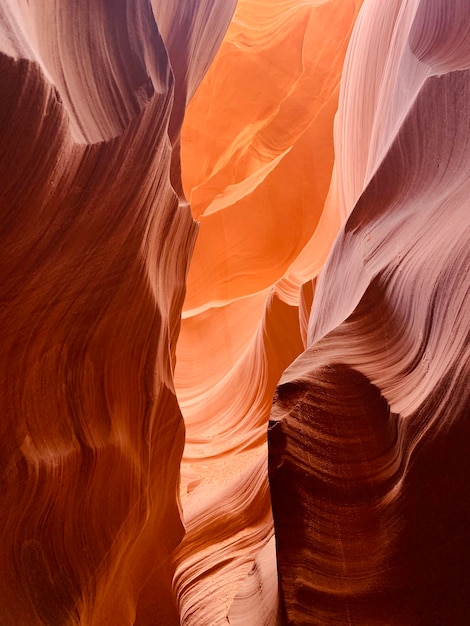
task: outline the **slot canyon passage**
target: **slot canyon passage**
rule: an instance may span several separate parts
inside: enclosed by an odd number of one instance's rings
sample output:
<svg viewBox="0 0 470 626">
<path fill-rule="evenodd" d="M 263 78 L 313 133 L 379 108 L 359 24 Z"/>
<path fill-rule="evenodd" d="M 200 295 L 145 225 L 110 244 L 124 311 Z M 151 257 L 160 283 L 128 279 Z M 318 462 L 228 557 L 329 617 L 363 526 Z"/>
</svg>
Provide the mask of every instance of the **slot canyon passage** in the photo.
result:
<svg viewBox="0 0 470 626">
<path fill-rule="evenodd" d="M 1 259 L 0 626 L 271 626 L 311 624 L 318 626 L 464 626 L 470 622 L 470 175 L 470 2 L 461 0 L 0 0 L 0 255 Z"/>
</svg>

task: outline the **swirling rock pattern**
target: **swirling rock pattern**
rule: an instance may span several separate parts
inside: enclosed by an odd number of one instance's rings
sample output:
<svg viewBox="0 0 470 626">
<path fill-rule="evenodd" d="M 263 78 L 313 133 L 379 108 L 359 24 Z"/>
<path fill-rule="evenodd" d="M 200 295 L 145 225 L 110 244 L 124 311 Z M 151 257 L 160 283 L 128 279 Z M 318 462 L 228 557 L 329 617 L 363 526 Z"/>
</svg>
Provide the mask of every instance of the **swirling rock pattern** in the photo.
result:
<svg viewBox="0 0 470 626">
<path fill-rule="evenodd" d="M 0 624 L 186 626 L 316 624 L 460 626 L 468 621 L 467 566 L 470 555 L 468 524 L 469 325 L 470 7 L 464 0 L 238 0 L 96 0 L 0 0 L 0 264 L 1 270 L 0 425 Z"/>
<path fill-rule="evenodd" d="M 233 3 L 208 0 L 192 3 L 189 23 L 197 25 L 204 18 L 204 29 L 190 28 L 158 3 L 96 0 L 73 3 L 15 0 L 0 3 L 0 60 L 2 85 L 0 114 L 1 292 L 1 471 L 0 623 L 5 624 L 171 624 L 179 621 L 170 590 L 169 554 L 184 535 L 178 502 L 179 468 L 184 442 L 184 425 L 174 392 L 173 369 L 188 263 L 197 230 L 183 195 L 178 196 L 178 140 L 185 104 L 207 67 L 232 15 Z M 171 66 L 181 68 L 184 57 L 188 59 L 183 80 Z M 172 37 L 188 43 L 175 52 Z"/>
<path fill-rule="evenodd" d="M 182 177 L 193 215 L 201 224 L 190 268 L 177 351 L 175 385 L 186 426 L 186 442 L 182 466 L 184 515 L 187 534 L 176 554 L 177 567 L 174 586 L 184 624 L 226 624 L 227 614 L 258 553 L 273 535 L 266 479 L 266 430 L 275 387 L 284 369 L 304 350 L 307 314 L 299 320 L 299 303 L 311 303 L 312 285 L 301 286 L 318 273 L 340 224 L 340 215 L 334 202 L 324 210 L 333 164 L 333 118 L 337 107 L 341 69 L 355 17 L 361 1 L 241 0 L 216 58 L 188 107 L 182 131 Z M 248 597 L 242 593 L 236 608 L 238 619 L 254 625 Z M 268 607 L 277 596 L 269 594 L 261 603 Z M 271 578 L 276 579 L 275 560 L 271 560 Z"/>
<path fill-rule="evenodd" d="M 283 620 L 293 624 L 463 624 L 468 620 L 467 565 L 470 555 L 470 536 L 467 529 L 470 501 L 466 477 L 470 468 L 465 442 L 469 434 L 469 242 L 470 228 L 468 168 L 470 164 L 470 57 L 467 44 L 470 27 L 467 4 L 427 1 L 382 3 L 366 0 L 356 25 L 345 66 L 335 137 L 336 168 L 334 186 L 347 218 L 317 283 L 309 325 L 307 350 L 284 372 L 275 399 L 269 431 L 269 468 L 279 569 Z M 378 40 L 381 44 L 379 56 L 373 50 Z"/>
<path fill-rule="evenodd" d="M 276 548 L 274 535 L 257 556 L 251 570 L 238 591 L 228 612 L 227 621 L 233 626 L 243 626 L 248 622 L 254 626 L 279 626 L 279 618 L 278 580 L 276 568 L 272 566 L 276 558 L 275 552 Z"/>
</svg>

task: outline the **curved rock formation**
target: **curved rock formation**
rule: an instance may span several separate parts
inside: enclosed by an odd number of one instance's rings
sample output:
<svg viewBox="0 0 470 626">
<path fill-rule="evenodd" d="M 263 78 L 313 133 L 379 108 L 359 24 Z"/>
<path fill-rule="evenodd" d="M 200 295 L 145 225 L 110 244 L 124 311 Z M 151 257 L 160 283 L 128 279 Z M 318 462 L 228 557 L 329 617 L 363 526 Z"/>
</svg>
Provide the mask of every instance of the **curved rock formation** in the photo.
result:
<svg viewBox="0 0 470 626">
<path fill-rule="evenodd" d="M 194 217 L 201 223 L 188 277 L 188 287 L 178 345 L 175 383 L 186 426 L 186 444 L 183 459 L 183 504 L 187 534 L 178 553 L 175 587 L 184 624 L 224 624 L 231 603 L 262 547 L 272 535 L 272 520 L 266 513 L 266 431 L 274 390 L 282 371 L 304 349 L 305 319 L 299 324 L 299 303 L 312 301 L 311 284 L 302 291 L 301 286 L 318 272 L 340 224 L 340 214 L 332 202 L 323 214 L 333 163 L 333 119 L 337 106 L 341 69 L 354 19 L 361 3 L 353 0 L 344 2 L 241 0 L 215 60 L 189 106 L 182 131 L 183 180 Z M 259 495 L 240 485 L 240 474 L 249 476 Z M 248 624 L 254 617 L 241 607 L 237 614 Z M 212 547 L 199 538 L 217 536 Z M 239 494 L 237 503 L 225 492 Z M 226 522 L 236 513 L 237 525 Z M 228 497 L 233 511 L 221 502 Z M 251 524 L 244 532 L 247 518 Z"/>
<path fill-rule="evenodd" d="M 248 622 L 254 626 L 276 626 L 280 623 L 279 617 L 278 579 L 277 570 L 273 565 L 276 561 L 276 548 L 274 535 L 259 553 L 248 575 L 240 587 L 228 612 L 227 621 L 233 626 L 243 626 Z"/>
<path fill-rule="evenodd" d="M 467 45 L 470 22 L 466 3 L 396 1 L 387 4 L 366 0 L 356 25 L 345 66 L 335 137 L 336 168 L 333 191 L 348 216 L 318 281 L 308 331 L 308 348 L 285 372 L 278 387 L 269 433 L 271 486 L 284 622 L 295 624 L 464 624 L 470 611 L 466 582 L 470 545 L 466 522 L 470 508 L 467 480 L 469 465 L 465 443 L 469 433 L 469 240 L 470 228 L 468 168 L 470 164 L 470 56 Z"/>
<path fill-rule="evenodd" d="M 313 624 L 460 626 L 468 621 L 467 566 L 470 555 L 468 475 L 470 232 L 470 4 L 461 0 L 238 0 L 149 0 L 0 0 L 0 265 L 1 269 L 0 426 L 0 624 L 187 626 Z"/>
<path fill-rule="evenodd" d="M 1 274 L 2 282 L 0 315 L 3 335 L 0 351 L 1 401 L 1 474 L 0 620 L 2 624 L 132 624 L 179 623 L 170 591 L 169 553 L 184 536 L 178 501 L 179 467 L 184 441 L 184 426 L 173 388 L 173 365 L 189 257 L 197 230 L 183 196 L 178 199 L 178 140 L 185 104 L 208 65 L 232 15 L 233 3 L 210 0 L 193 3 L 186 21 L 180 22 L 181 12 L 168 13 L 160 3 L 95 0 L 75 3 L 11 0 L 0 3 L 1 94 L 0 127 Z M 188 44 L 174 49 L 173 37 Z"/>
</svg>

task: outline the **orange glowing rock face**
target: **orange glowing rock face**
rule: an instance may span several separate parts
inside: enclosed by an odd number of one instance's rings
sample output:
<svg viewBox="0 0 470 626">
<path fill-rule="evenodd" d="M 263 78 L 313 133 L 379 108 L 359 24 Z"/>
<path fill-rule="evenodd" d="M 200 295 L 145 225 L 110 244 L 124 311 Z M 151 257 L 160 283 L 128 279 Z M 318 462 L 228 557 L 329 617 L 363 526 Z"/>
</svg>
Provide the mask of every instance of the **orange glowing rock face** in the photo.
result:
<svg viewBox="0 0 470 626">
<path fill-rule="evenodd" d="M 287 274 L 303 248 L 311 238 L 321 217 L 330 182 L 333 159 L 332 130 L 342 66 L 350 33 L 360 2 L 349 1 L 343 2 L 246 0 L 239 2 L 234 18 L 219 52 L 187 111 L 182 137 L 183 180 L 194 216 L 202 223 L 189 274 L 185 310 L 190 315 L 211 306 L 221 306 L 270 288 Z M 331 241 L 336 231 L 322 233 Z"/>
<path fill-rule="evenodd" d="M 298 317 L 301 300 L 311 301 L 311 286 L 301 291 L 301 286 L 318 272 L 340 224 L 340 213 L 333 204 L 324 212 L 333 166 L 333 121 L 337 107 L 342 65 L 360 2 L 311 2 L 260 0 L 239 2 L 234 17 L 214 62 L 189 105 L 182 130 L 182 167 L 184 188 L 194 217 L 201 223 L 189 271 L 175 371 L 175 386 L 186 424 L 186 444 L 183 459 L 183 505 L 187 534 L 178 553 L 175 588 L 184 624 L 222 623 L 231 603 L 263 545 L 273 536 L 266 471 L 266 428 L 275 387 L 283 370 L 304 348 L 305 326 Z M 255 625 L 255 617 L 242 602 L 230 619 Z M 270 598 L 268 614 L 275 615 Z M 213 536 L 212 545 L 201 538 Z"/>
<path fill-rule="evenodd" d="M 243 0 L 82 0 L 75 2 L 0 0 L 0 255 L 1 279 L 0 623 L 25 625 L 272 626 L 279 624 L 465 624 L 470 613 L 466 584 L 470 547 L 468 531 L 469 328 L 470 7 L 441 0 Z"/>
</svg>

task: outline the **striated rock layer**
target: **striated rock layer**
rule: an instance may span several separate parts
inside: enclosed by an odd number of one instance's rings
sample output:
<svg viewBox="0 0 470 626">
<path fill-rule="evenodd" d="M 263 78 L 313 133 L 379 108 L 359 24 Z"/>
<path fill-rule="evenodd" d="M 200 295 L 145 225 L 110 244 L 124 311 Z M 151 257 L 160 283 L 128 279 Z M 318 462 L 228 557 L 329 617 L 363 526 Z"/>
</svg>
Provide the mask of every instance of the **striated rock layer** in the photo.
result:
<svg viewBox="0 0 470 626">
<path fill-rule="evenodd" d="M 347 217 L 318 281 L 308 329 L 308 348 L 284 373 L 277 390 L 269 431 L 269 470 L 275 528 L 283 621 L 293 624 L 394 624 L 460 625 L 469 620 L 468 573 L 470 538 L 467 526 L 470 504 L 467 476 L 470 469 L 466 444 L 469 436 L 470 198 L 470 10 L 467 4 L 431 0 L 365 1 L 355 27 L 345 66 L 335 136 L 336 165 L 331 190 Z"/>
<path fill-rule="evenodd" d="M 161 3 L 94 0 L 70 3 L 48 1 L 4 0 L 0 6 L 0 61 L 2 86 L 0 112 L 1 304 L 0 308 L 1 464 L 0 624 L 167 624 L 179 622 L 170 591 L 169 554 L 184 535 L 178 502 L 179 468 L 184 442 L 184 426 L 173 387 L 173 366 L 188 264 L 197 229 L 182 194 L 179 173 L 179 133 L 185 105 L 207 67 L 231 18 L 233 2 L 204 0 L 170 8 Z"/>
<path fill-rule="evenodd" d="M 238 0 L 90 0 L 0 0 L 0 324 L 0 406 L 3 417 L 0 428 L 0 625 L 100 625 L 273 626 L 277 624 L 460 625 L 468 622 L 467 565 L 470 556 L 468 476 L 469 330 L 470 4 L 460 0 Z"/>
<path fill-rule="evenodd" d="M 333 165 L 333 119 L 337 107 L 341 68 L 360 1 L 240 0 L 220 50 L 189 106 L 182 131 L 182 166 L 184 187 L 200 229 L 190 267 L 177 354 L 175 385 L 186 426 L 186 442 L 182 466 L 182 499 L 187 534 L 177 552 L 174 585 L 183 624 L 226 624 L 228 610 L 237 595 L 236 619 L 252 626 L 257 624 L 248 595 L 239 590 L 264 545 L 273 537 L 267 477 L 266 431 L 274 390 L 283 370 L 303 351 L 307 318 L 299 319 L 299 303 L 312 301 L 311 283 L 303 291 L 301 286 L 318 272 L 337 232 L 341 216 L 333 203 L 324 209 Z M 276 589 L 265 601 L 269 615 L 276 614 Z M 270 560 L 268 580 L 276 580 L 275 559 Z"/>
</svg>

